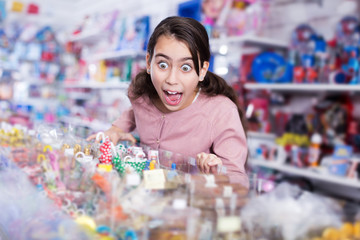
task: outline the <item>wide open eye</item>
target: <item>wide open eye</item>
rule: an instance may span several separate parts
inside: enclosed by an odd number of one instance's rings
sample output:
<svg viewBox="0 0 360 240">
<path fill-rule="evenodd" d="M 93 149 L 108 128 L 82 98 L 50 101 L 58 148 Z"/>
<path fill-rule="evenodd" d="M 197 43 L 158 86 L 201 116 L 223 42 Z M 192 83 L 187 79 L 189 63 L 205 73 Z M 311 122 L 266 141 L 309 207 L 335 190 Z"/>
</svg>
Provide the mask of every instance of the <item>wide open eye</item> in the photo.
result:
<svg viewBox="0 0 360 240">
<path fill-rule="evenodd" d="M 185 72 L 189 72 L 192 68 L 189 64 L 185 64 L 181 66 L 181 69 Z"/>
<path fill-rule="evenodd" d="M 161 62 L 157 65 L 162 69 L 167 69 L 168 68 L 168 64 L 164 62 Z"/>
</svg>

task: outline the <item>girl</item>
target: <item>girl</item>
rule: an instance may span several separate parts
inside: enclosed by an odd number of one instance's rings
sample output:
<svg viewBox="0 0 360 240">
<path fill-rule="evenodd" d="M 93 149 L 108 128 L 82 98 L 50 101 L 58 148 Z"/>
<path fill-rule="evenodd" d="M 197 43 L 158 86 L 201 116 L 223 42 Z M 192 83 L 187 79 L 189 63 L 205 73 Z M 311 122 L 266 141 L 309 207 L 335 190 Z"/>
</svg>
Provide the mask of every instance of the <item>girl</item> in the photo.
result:
<svg viewBox="0 0 360 240">
<path fill-rule="evenodd" d="M 243 114 L 238 104 L 236 92 L 220 77 L 208 71 L 210 56 L 210 51 L 208 35 L 203 25 L 194 19 L 174 16 L 163 19 L 155 29 L 148 42 L 146 59 L 147 69 L 139 73 L 131 83 L 129 87 L 128 94 L 132 107 L 122 114 L 105 133 L 115 143 L 121 140 L 129 140 L 135 143 L 135 139 L 130 133 L 136 128 L 142 143 L 154 149 L 166 150 L 196 158 L 200 170 L 206 173 L 216 173 L 217 165 L 224 165 L 232 182 L 241 183 L 248 188 L 248 178 L 245 171 L 245 164 L 247 157 L 247 148 Z M 87 140 L 94 139 L 96 135 L 92 135 Z"/>
</svg>

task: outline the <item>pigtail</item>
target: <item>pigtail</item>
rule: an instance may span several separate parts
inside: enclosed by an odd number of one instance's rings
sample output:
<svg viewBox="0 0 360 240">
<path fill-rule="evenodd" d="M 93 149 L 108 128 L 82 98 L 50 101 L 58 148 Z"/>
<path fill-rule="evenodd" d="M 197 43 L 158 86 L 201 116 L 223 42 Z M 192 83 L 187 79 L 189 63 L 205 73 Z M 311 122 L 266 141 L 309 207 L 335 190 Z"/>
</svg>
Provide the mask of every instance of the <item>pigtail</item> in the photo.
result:
<svg viewBox="0 0 360 240">
<path fill-rule="evenodd" d="M 209 96 L 223 95 L 227 97 L 233 102 L 235 103 L 238 109 L 239 114 L 241 122 L 243 126 L 246 135 L 247 129 L 247 121 L 242 107 L 239 102 L 237 94 L 233 88 L 227 84 L 227 82 L 221 77 L 209 71 L 208 71 L 203 81 L 199 83 L 202 92 Z"/>
<path fill-rule="evenodd" d="M 150 75 L 145 71 L 147 70 L 141 70 L 131 82 L 129 87 L 128 90 L 128 97 L 132 100 L 134 100 L 144 95 L 149 97 L 150 99 L 154 99 L 157 97 L 157 93 L 155 88 L 152 83 Z"/>
</svg>

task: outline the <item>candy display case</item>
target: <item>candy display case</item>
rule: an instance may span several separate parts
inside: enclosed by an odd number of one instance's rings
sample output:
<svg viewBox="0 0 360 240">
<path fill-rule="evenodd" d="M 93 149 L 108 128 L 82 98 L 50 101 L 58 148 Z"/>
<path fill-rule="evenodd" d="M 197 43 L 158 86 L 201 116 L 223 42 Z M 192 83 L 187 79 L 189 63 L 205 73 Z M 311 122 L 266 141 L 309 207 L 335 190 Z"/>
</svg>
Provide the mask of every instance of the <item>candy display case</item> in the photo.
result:
<svg viewBox="0 0 360 240">
<path fill-rule="evenodd" d="M 346 218 L 342 202 L 302 190 L 297 186 L 263 178 L 255 173 L 249 172 L 249 189 L 231 182 L 223 171 L 216 174 L 202 174 L 195 164 L 186 157 L 172 159 L 177 154 L 167 151 L 158 151 L 144 147 L 128 145 L 127 141 L 114 146 L 103 136 L 99 139 L 101 143 L 91 143 L 73 136 L 70 132 L 64 133 L 58 128 L 44 126 L 33 132 L 7 125 L 1 132 L 0 163 L 0 183 L 0 206 L 4 209 L 0 219 L 1 229 L 5 239 L 30 239 L 40 232 L 45 236 L 55 236 L 59 239 L 70 239 L 75 236 L 79 239 L 167 239 L 171 238 L 184 239 L 240 239 L 245 240 L 266 239 L 309 239 L 328 234 L 342 234 L 350 226 L 355 229 L 358 224 L 357 209 L 354 209 L 352 218 Z M 126 167 L 123 173 L 114 166 L 116 155 L 121 162 L 127 157 L 137 161 L 147 162 L 141 173 L 131 166 Z M 351 236 L 357 236 L 354 230 Z"/>
</svg>

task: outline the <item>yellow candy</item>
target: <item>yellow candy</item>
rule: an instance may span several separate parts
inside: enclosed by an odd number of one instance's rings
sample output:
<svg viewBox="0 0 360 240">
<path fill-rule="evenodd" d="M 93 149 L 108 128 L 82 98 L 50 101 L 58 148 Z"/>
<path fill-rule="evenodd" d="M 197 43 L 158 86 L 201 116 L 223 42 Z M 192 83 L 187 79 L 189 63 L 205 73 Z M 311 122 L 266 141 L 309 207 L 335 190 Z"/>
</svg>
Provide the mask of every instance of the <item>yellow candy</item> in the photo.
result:
<svg viewBox="0 0 360 240">
<path fill-rule="evenodd" d="M 186 238 L 184 236 L 180 235 L 174 235 L 169 239 L 172 240 L 185 240 Z"/>
<path fill-rule="evenodd" d="M 85 147 L 84 152 L 84 154 L 88 156 L 92 154 L 91 153 L 90 146 L 86 146 L 88 147 Z"/>
<path fill-rule="evenodd" d="M 63 144 L 62 149 L 63 152 L 65 149 L 69 149 L 71 147 L 67 144 Z"/>
<path fill-rule="evenodd" d="M 360 222 L 358 221 L 359 222 L 355 222 L 353 228 L 353 236 L 357 238 L 360 238 Z"/>
<path fill-rule="evenodd" d="M 48 145 L 47 145 L 43 148 L 43 152 L 47 152 L 49 149 L 49 151 L 53 151 L 52 146 Z"/>
<path fill-rule="evenodd" d="M 354 234 L 354 228 L 352 224 L 348 222 L 347 222 L 343 224 L 340 230 L 342 236 L 348 238 L 348 237 L 352 237 Z"/>
<path fill-rule="evenodd" d="M 46 160 L 46 158 L 44 154 L 39 154 L 37 157 L 37 162 L 40 163 Z"/>
<path fill-rule="evenodd" d="M 115 240 L 113 237 L 109 236 L 102 236 L 98 239 L 103 240 Z"/>
<path fill-rule="evenodd" d="M 112 169 L 112 165 L 110 164 L 98 164 L 98 169 L 101 170 L 108 172 L 110 172 Z"/>
<path fill-rule="evenodd" d="M 325 240 L 339 240 L 340 236 L 339 230 L 338 230 L 334 228 L 327 228 L 323 231 L 322 238 Z"/>
<path fill-rule="evenodd" d="M 80 216 L 76 218 L 75 221 L 77 223 L 80 225 L 93 231 L 96 231 L 96 225 L 95 221 L 91 218 L 87 216 Z"/>
<path fill-rule="evenodd" d="M 74 154 L 76 154 L 76 153 L 81 151 L 82 148 L 81 147 L 79 144 L 75 144 L 74 149 Z"/>
</svg>

